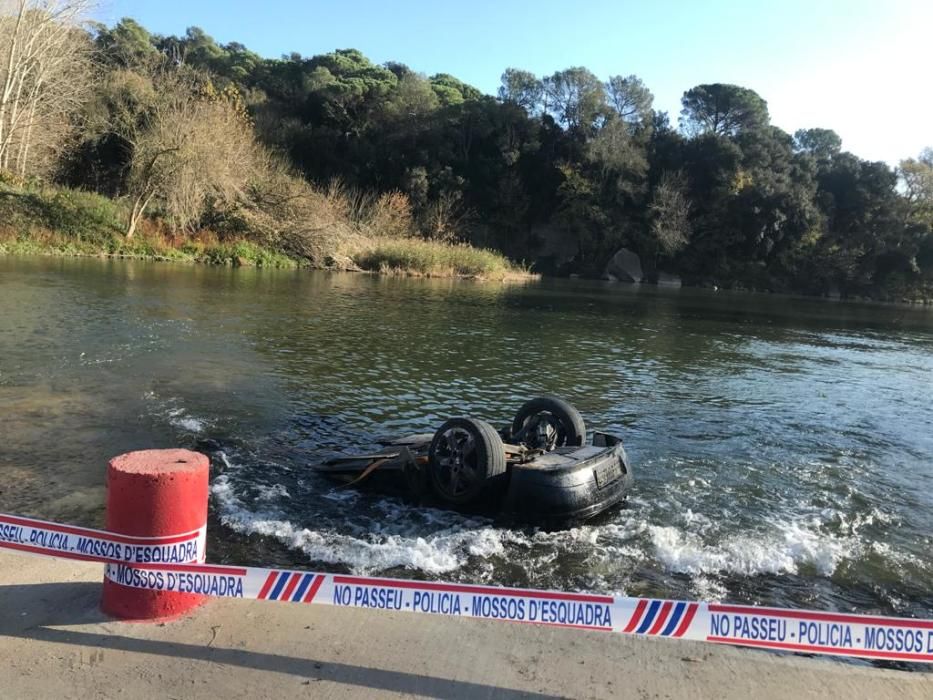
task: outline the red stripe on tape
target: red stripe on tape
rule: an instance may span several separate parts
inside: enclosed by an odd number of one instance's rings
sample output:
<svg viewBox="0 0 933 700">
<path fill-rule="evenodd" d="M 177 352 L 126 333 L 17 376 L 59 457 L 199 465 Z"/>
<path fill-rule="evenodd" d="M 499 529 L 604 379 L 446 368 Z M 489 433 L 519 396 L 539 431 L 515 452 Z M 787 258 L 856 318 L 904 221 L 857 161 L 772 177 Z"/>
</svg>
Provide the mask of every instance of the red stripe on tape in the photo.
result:
<svg viewBox="0 0 933 700">
<path fill-rule="evenodd" d="M 758 640 L 750 640 L 708 636 L 705 640 L 709 642 L 759 647 L 783 650 L 821 653 L 845 656 L 857 656 L 871 658 L 923 661 L 933 661 L 933 654 L 913 654 L 901 652 L 894 652 L 819 646 L 781 642 L 773 642 Z"/>
<path fill-rule="evenodd" d="M 458 585 L 430 582 L 408 581 L 362 577 L 334 576 L 334 583 L 339 584 L 349 584 L 438 591 L 445 592 L 483 594 L 555 600 L 609 604 L 614 603 L 614 599 L 610 596 L 530 590 L 468 585 Z"/>
<path fill-rule="evenodd" d="M 171 544 L 190 540 L 199 536 L 201 531 L 194 531 L 177 535 L 158 537 L 138 537 L 74 526 L 69 526 L 38 520 L 5 515 L 0 515 L 0 522 L 19 526 L 43 529 L 66 534 L 71 534 L 116 542 L 123 544 L 144 545 L 152 545 Z"/>
<path fill-rule="evenodd" d="M 269 592 L 278 575 L 278 571 L 271 571 L 268 575 L 266 580 L 263 585 L 258 595 L 258 599 L 262 600 L 266 599 Z"/>
<path fill-rule="evenodd" d="M 132 563 L 99 559 L 95 561 L 105 561 L 109 563 L 121 564 L 135 569 L 165 571 L 180 572 L 188 572 L 212 574 L 235 576 L 245 576 L 248 572 L 248 568 L 222 565 L 198 564 L 154 564 Z"/>
<path fill-rule="evenodd" d="M 855 624 L 874 624 L 899 627 L 916 627 L 926 629 L 933 629 L 933 620 L 920 620 L 908 618 L 890 618 L 878 616 L 856 615 L 837 613 L 827 613 L 779 609 L 762 607 L 709 604 L 709 612 L 735 613 L 751 615 L 830 622 L 839 622 Z"/>
<path fill-rule="evenodd" d="M 676 638 L 682 637 L 685 634 L 694 618 L 699 607 L 699 603 L 690 603 L 681 623 L 672 636 Z"/>
<path fill-rule="evenodd" d="M 304 603 L 311 603 L 314 599 L 318 591 L 326 578 L 324 575 L 317 575 L 308 590 L 303 600 Z"/>
<path fill-rule="evenodd" d="M 589 626 L 577 624 L 565 623 L 533 621 L 529 620 L 513 620 L 502 618 L 494 618 L 472 617 L 472 619 L 489 620 L 495 622 L 504 622 L 545 626 L 579 629 L 604 632 L 611 632 L 614 630 L 610 627 Z"/>
<path fill-rule="evenodd" d="M 639 600 L 628 624 L 623 631 L 625 633 L 632 633 L 640 621 L 648 602 L 646 599 Z"/>
<path fill-rule="evenodd" d="M 290 579 L 281 595 L 281 600 L 290 601 L 293 593 L 299 581 L 304 575 L 300 573 L 292 573 Z"/>
<path fill-rule="evenodd" d="M 0 548 L 6 548 L 39 555 L 50 556 L 54 558 L 62 558 L 82 561 L 102 563 L 104 562 L 115 563 L 121 563 L 114 560 L 105 560 L 89 555 L 64 551 L 56 551 L 45 548 L 7 542 L 0 542 Z"/>
<path fill-rule="evenodd" d="M 132 563 L 121 560 L 109 559 L 67 551 L 56 550 L 28 545 L 6 542 L 0 542 L 0 548 L 6 548 L 46 556 L 83 561 L 126 566 L 133 569 L 214 574 L 236 576 L 244 576 L 249 572 L 246 568 L 221 565 L 187 564 Z"/>
<path fill-rule="evenodd" d="M 672 601 L 665 601 L 662 606 L 657 619 L 653 626 L 648 631 L 648 635 L 656 635 L 667 621 L 668 615 L 672 606 Z"/>
</svg>

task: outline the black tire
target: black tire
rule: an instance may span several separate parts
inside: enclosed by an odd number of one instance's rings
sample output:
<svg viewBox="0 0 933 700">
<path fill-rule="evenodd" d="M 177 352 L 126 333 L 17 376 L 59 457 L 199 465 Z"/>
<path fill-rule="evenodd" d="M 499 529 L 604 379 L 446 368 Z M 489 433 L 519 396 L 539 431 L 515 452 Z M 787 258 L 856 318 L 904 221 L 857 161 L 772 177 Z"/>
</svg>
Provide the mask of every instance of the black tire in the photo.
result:
<svg viewBox="0 0 933 700">
<path fill-rule="evenodd" d="M 578 410 L 571 404 L 559 398 L 551 396 L 542 396 L 526 402 L 515 415 L 512 426 L 512 437 L 531 447 L 549 451 L 557 447 L 583 445 L 586 437 L 586 429 L 584 421 Z M 548 435 L 537 430 L 539 425 Z"/>
<path fill-rule="evenodd" d="M 484 490 L 490 480 L 506 473 L 506 458 L 502 440 L 493 427 L 484 421 L 470 418 L 453 418 L 445 422 L 434 435 L 429 450 L 429 476 L 432 488 L 438 497 L 451 504 L 464 505 L 474 502 Z"/>
</svg>

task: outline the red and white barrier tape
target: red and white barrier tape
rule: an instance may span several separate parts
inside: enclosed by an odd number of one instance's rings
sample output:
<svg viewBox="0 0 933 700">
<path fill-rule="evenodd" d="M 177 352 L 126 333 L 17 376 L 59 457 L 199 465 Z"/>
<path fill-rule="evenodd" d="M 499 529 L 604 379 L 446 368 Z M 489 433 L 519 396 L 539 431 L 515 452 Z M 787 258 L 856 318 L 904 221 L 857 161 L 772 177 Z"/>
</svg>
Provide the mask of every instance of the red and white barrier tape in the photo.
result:
<svg viewBox="0 0 933 700">
<path fill-rule="evenodd" d="M 889 660 L 933 662 L 933 620 L 791 610 L 749 606 L 637 598 L 392 579 L 261 568 L 203 564 L 204 530 L 166 538 L 138 538 L 0 514 L 0 548 L 44 555 L 106 563 L 105 576 L 122 585 L 151 590 L 197 593 L 210 596 L 330 605 L 510 621 L 649 636 L 668 637 L 790 651 Z"/>
<path fill-rule="evenodd" d="M 129 536 L 100 530 L 60 524 L 29 518 L 0 514 L 0 547 L 34 554 L 49 555 L 79 560 L 146 565 L 155 564 L 198 563 L 205 561 L 206 527 L 190 532 L 158 537 L 143 537 Z"/>
</svg>

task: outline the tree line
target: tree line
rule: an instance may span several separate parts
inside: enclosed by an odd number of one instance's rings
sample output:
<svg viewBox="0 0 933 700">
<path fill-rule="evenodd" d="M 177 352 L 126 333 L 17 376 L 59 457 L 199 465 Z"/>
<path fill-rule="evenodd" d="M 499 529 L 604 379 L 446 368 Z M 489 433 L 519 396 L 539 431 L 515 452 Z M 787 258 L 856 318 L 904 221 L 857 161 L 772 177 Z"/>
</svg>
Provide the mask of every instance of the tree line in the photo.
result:
<svg viewBox="0 0 933 700">
<path fill-rule="evenodd" d="M 918 296 L 933 282 L 933 149 L 891 167 L 842 151 L 839 135 L 827 128 L 802 129 L 791 135 L 770 123 L 767 101 L 750 88 L 720 83 L 695 86 L 684 93 L 677 123 L 654 107 L 651 89 L 635 75 L 598 76 L 580 66 L 541 76 L 515 68 L 505 69 L 497 95 L 489 96 L 449 74 L 422 75 L 400 63 L 374 64 L 357 50 L 345 49 L 310 57 L 293 54 L 268 60 L 238 43 L 219 44 L 201 29 L 191 28 L 182 36 L 155 36 L 130 18 L 111 26 L 71 27 L 65 52 L 80 57 L 46 79 L 71 86 L 64 105 L 38 106 L 49 118 L 24 120 L 49 125 L 28 136 L 9 117 L 16 67 L 0 65 L 0 167 L 25 175 L 38 175 L 131 201 L 133 220 L 157 213 L 179 232 L 205 227 L 282 232 L 281 211 L 296 207 L 291 218 L 321 220 L 320 205 L 304 188 L 343 188 L 345 208 L 363 210 L 381 198 L 380 225 L 405 225 L 423 236 L 494 248 L 545 273 L 600 276 L 612 254 L 623 246 L 639 253 L 649 277 L 661 270 L 680 274 L 689 283 L 823 294 Z M 0 23 L 0 48 L 14 31 L 14 14 L 6 13 Z M 303 229 L 306 245 L 320 226 Z M 62 1 L 37 4 L 62 8 L 76 4 Z"/>
</svg>

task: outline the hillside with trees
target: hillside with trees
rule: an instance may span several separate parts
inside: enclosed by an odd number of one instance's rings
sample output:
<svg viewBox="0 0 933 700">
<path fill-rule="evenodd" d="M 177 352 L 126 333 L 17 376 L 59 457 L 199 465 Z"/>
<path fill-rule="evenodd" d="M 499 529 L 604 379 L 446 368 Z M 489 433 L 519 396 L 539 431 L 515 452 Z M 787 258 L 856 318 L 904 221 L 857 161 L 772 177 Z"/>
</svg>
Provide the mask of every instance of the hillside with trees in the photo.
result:
<svg viewBox="0 0 933 700">
<path fill-rule="evenodd" d="M 747 87 L 715 83 L 687 88 L 676 117 L 654 110 L 651 88 L 635 75 L 598 76 L 580 66 L 542 76 L 507 67 L 497 95 L 492 97 L 448 74 L 422 75 L 399 63 L 374 64 L 358 50 L 343 49 L 314 56 L 261 57 L 240 43 L 220 44 L 196 27 L 179 36 L 155 36 L 130 18 L 111 26 L 77 24 L 77 2 L 15 2 L 10 7 L 27 5 L 29 22 L 48 21 L 48 37 L 27 49 L 10 50 L 26 34 L 6 7 L 0 25 L 0 165 L 7 177 L 98 193 L 124 208 L 122 236 L 131 240 L 142 226 L 174 238 L 241 237 L 318 264 L 346 250 L 362 259 L 362 247 L 342 247 L 342 241 L 387 236 L 493 249 L 544 274 L 603 276 L 607 261 L 622 247 L 638 253 L 649 280 L 662 271 L 681 275 L 687 284 L 895 299 L 929 297 L 933 279 L 933 149 L 901 162 L 897 169 L 844 152 L 836 132 L 817 126 L 790 134 L 771 124 L 766 99 Z"/>
</svg>

